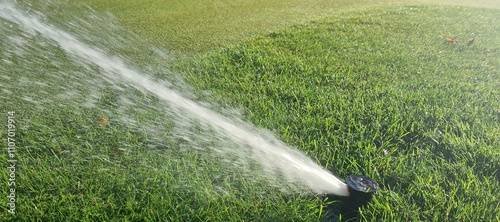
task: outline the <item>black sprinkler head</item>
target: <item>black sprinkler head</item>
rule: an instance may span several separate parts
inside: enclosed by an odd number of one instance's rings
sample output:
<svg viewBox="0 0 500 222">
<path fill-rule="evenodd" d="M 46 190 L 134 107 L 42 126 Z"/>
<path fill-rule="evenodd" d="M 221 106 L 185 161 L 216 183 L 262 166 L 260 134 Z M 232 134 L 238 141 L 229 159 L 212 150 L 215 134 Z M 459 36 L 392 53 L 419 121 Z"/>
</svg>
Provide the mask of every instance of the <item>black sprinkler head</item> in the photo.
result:
<svg viewBox="0 0 500 222">
<path fill-rule="evenodd" d="M 362 175 L 352 175 L 346 178 L 347 188 L 349 192 L 349 196 L 343 200 L 343 204 L 340 211 L 343 220 L 349 220 L 355 218 L 359 216 L 359 207 L 366 205 L 370 201 L 377 190 L 379 186 L 377 182 L 370 178 Z"/>
</svg>

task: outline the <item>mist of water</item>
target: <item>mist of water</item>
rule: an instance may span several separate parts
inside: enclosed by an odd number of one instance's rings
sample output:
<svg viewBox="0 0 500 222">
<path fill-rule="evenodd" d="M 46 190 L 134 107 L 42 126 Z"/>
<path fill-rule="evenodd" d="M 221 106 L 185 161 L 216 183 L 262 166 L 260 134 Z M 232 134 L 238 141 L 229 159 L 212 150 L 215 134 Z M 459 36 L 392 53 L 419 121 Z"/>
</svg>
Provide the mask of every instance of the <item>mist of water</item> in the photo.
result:
<svg viewBox="0 0 500 222">
<path fill-rule="evenodd" d="M 211 128 L 221 136 L 231 139 L 237 145 L 231 152 L 240 153 L 239 147 L 250 147 L 252 158 L 261 165 L 267 176 L 271 176 L 277 172 L 285 178 L 287 182 L 300 184 L 317 193 L 329 193 L 347 197 L 349 194 L 344 183 L 299 151 L 287 145 L 269 133 L 261 130 L 239 119 L 227 117 L 190 99 L 182 94 L 177 90 L 172 89 L 172 84 L 164 80 L 158 80 L 127 65 L 125 61 L 119 57 L 111 55 L 102 49 L 89 45 L 69 32 L 49 23 L 39 14 L 28 13 L 13 3 L 0 3 L 0 17 L 16 25 L 21 31 L 29 33 L 38 33 L 44 38 L 57 43 L 58 47 L 72 57 L 75 63 L 92 64 L 98 68 L 104 80 L 111 85 L 124 84 L 156 97 L 177 115 L 176 121 L 178 125 L 184 122 L 196 121 Z M 55 81 L 69 81 L 67 79 Z"/>
</svg>

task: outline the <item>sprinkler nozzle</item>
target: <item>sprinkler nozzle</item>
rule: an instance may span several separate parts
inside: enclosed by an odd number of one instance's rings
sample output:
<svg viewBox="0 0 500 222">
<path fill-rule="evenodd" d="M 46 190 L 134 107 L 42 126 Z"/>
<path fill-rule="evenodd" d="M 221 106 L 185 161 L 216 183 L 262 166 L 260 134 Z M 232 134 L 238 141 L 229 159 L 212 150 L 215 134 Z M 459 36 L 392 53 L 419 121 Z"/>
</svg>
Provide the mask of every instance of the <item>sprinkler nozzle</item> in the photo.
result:
<svg viewBox="0 0 500 222">
<path fill-rule="evenodd" d="M 370 201 L 377 190 L 379 186 L 377 182 L 370 178 L 362 175 L 351 175 L 346 178 L 346 182 L 349 196 L 344 199 L 343 204 L 340 211 L 342 218 L 347 220 L 358 217 L 359 213 L 359 207 L 366 205 Z"/>
</svg>

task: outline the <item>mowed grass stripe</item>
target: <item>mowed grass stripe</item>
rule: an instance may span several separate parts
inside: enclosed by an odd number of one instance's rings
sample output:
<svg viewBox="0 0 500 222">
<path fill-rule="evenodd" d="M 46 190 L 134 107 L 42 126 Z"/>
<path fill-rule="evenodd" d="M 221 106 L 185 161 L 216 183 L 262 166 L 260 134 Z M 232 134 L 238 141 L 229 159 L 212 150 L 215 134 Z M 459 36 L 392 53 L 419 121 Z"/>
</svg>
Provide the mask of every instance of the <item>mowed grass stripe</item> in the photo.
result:
<svg viewBox="0 0 500 222">
<path fill-rule="evenodd" d="M 293 0 L 281 1 L 247 0 L 230 1 L 220 0 L 203 1 L 195 0 L 184 1 L 170 0 L 137 1 L 127 0 L 101 1 L 89 0 L 81 1 L 101 11 L 108 11 L 114 14 L 122 25 L 140 34 L 155 44 L 182 55 L 202 53 L 234 44 L 248 37 L 261 34 L 297 23 L 347 10 L 354 10 L 400 4 L 430 4 L 469 5 L 487 7 L 500 7 L 497 0 L 471 1 L 458 1 L 438 0 L 434 1 L 418 0 L 411 1 L 397 0 Z"/>
</svg>

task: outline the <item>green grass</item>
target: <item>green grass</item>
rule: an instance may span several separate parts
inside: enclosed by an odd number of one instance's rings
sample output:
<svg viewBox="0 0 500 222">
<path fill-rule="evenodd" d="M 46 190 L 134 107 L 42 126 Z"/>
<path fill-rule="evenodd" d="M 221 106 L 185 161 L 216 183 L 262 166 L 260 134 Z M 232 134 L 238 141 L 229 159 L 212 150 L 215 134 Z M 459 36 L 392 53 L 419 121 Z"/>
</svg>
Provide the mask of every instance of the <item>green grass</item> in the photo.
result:
<svg viewBox="0 0 500 222">
<path fill-rule="evenodd" d="M 182 25 L 161 29 L 161 23 L 136 18 L 144 10 L 163 8 L 139 3 L 135 11 L 108 2 L 108 6 L 118 19 L 156 44 L 161 43 L 192 56 L 180 59 L 169 68 L 182 74 L 195 89 L 211 91 L 210 99 L 203 93 L 196 94 L 200 100 L 211 101 L 241 110 L 245 119 L 270 130 L 287 143 L 293 145 L 342 178 L 352 174 L 364 174 L 379 181 L 381 188 L 370 205 L 362 209 L 362 221 L 499 221 L 500 151 L 500 66 L 499 11 L 495 9 L 417 6 L 413 7 L 383 7 L 338 13 L 307 21 L 308 15 L 301 17 L 295 25 L 284 26 L 297 11 L 284 11 L 279 18 L 259 15 L 265 22 L 228 26 L 228 31 L 213 36 L 228 35 L 227 39 L 214 38 L 190 45 L 210 34 L 202 32 L 194 36 L 192 28 L 172 37 L 164 35 L 165 30 L 194 25 L 205 18 L 201 15 L 185 22 L 189 14 L 181 16 Z M 266 183 L 266 179 L 252 176 L 259 172 L 231 171 L 232 164 L 216 153 L 196 151 L 193 146 L 218 147 L 220 142 L 198 141 L 194 144 L 174 136 L 175 125 L 156 98 L 127 88 L 120 90 L 95 80 L 93 73 L 82 79 L 75 75 L 86 70 L 71 62 L 71 58 L 38 35 L 28 39 L 37 41 L 17 57 L 8 53 L 17 50 L 4 37 L 0 42 L 6 60 L 0 67 L 5 102 L 0 108 L 5 117 L 10 110 L 16 111 L 16 137 L 19 164 L 16 169 L 17 197 L 16 217 L 7 213 L 6 198 L 0 199 L 0 220 L 35 221 L 307 221 L 327 220 L 330 216 L 325 200 L 319 197 L 306 198 L 286 194 Z M 140 68 L 149 65 L 163 67 L 142 45 L 147 44 L 138 40 L 134 47 L 113 41 L 113 33 L 94 22 L 92 32 L 109 34 L 87 41 L 135 61 Z M 124 18 L 134 21 L 146 21 L 142 31 Z M 121 97 L 137 99 L 132 106 L 125 106 Z M 237 43 L 238 35 L 260 34 Z M 185 6 L 196 13 L 200 6 L 193 2 Z M 106 126 L 98 126 L 99 117 L 110 118 Z M 6 147 L 7 132 L 3 128 L 1 146 Z M 457 39 L 459 44 L 445 43 L 448 36 Z M 69 89 L 79 95 L 60 96 Z M 89 94 L 94 106 L 85 106 L 87 98 Z M 5 184 L 1 196 L 7 196 L 9 187 Z M 476 41 L 468 48 L 465 43 L 473 37 Z M 34 105 L 29 100 L 46 101 L 41 105 Z M 155 76 L 167 78 L 167 74 L 158 71 Z M 8 179 L 7 170 L 0 170 L 2 177 Z M 228 16 L 240 13 L 242 9 L 228 12 Z M 245 0 L 236 6 L 249 7 Z M 191 40 L 181 40 L 183 35 L 192 36 Z M 272 22 L 274 31 L 265 31 Z M 208 25 L 204 30 L 219 30 Z M 7 155 L 1 155 L 0 160 L 7 161 Z M 66 21 L 50 17 L 57 23 Z"/>
</svg>

